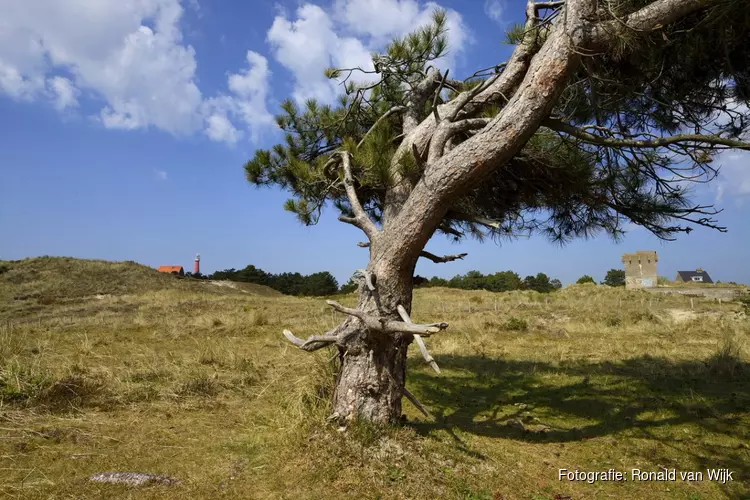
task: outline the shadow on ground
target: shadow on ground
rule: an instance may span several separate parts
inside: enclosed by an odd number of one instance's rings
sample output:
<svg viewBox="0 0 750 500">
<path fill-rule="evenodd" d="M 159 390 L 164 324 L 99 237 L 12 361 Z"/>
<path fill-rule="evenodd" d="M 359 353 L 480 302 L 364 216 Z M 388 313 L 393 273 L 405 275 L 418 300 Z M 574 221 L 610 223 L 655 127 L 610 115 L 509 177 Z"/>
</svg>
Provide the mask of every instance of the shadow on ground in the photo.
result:
<svg viewBox="0 0 750 500">
<path fill-rule="evenodd" d="M 424 370 L 413 371 L 409 378 L 411 388 L 435 416 L 435 421 L 413 423 L 418 432 L 428 435 L 437 429 L 447 431 L 459 442 L 458 432 L 493 438 L 502 438 L 538 443 L 568 443 L 608 436 L 615 438 L 644 438 L 664 445 L 663 456 L 646 456 L 649 461 L 679 468 L 671 457 L 691 456 L 703 469 L 726 468 L 735 471 L 735 480 L 746 481 L 750 474 L 750 364 L 735 357 L 720 354 L 705 360 L 673 362 L 667 359 L 643 356 L 616 362 L 581 362 L 554 364 L 473 356 L 442 356 L 439 363 L 444 373 L 438 377 Z M 726 492 L 736 499 L 750 493 L 745 482 L 745 493 Z"/>
</svg>

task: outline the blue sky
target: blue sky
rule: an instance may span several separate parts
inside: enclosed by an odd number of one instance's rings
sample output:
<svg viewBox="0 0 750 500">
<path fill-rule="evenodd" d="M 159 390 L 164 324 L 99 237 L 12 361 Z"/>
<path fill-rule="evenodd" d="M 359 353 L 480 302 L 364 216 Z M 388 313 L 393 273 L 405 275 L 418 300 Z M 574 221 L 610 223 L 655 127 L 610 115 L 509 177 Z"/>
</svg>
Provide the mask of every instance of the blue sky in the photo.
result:
<svg viewBox="0 0 750 500">
<path fill-rule="evenodd" d="M 252 264 L 271 272 L 330 270 L 341 283 L 367 262 L 367 251 L 357 247 L 358 230 L 337 222 L 333 212 L 328 212 L 317 226 L 303 227 L 281 206 L 288 195 L 276 189 L 255 189 L 244 180 L 242 166 L 258 147 L 268 147 L 280 139 L 272 119 L 281 100 L 289 97 L 331 100 L 337 91 L 321 75 L 329 65 L 368 64 L 368 53 L 423 22 L 435 4 L 414 0 L 231 1 L 227 0 L 10 0 L 0 26 L 0 259 L 19 259 L 42 254 L 113 260 L 133 260 L 152 266 L 173 263 L 190 267 L 195 253 L 201 252 L 203 272 Z M 601 280 L 608 269 L 620 267 L 621 253 L 653 248 L 660 253 L 659 274 L 673 277 L 677 270 L 705 267 L 715 279 L 750 282 L 748 218 L 750 207 L 750 171 L 747 153 L 726 153 L 716 162 L 724 167 L 720 179 L 696 192 L 698 201 L 716 203 L 726 211 L 719 218 L 730 230 L 724 234 L 701 228 L 668 244 L 635 227 L 620 245 L 602 237 L 558 247 L 539 237 L 502 244 L 468 241 L 457 245 L 436 237 L 427 247 L 434 253 L 468 252 L 467 259 L 450 264 L 419 263 L 417 274 L 451 276 L 474 269 L 487 273 L 510 268 L 523 276 L 541 271 L 568 283 L 587 273 Z M 511 48 L 502 44 L 504 26 L 522 20 L 521 1 L 443 0 L 438 4 L 449 9 L 451 53 L 441 64 L 458 77 L 506 60 Z"/>
</svg>

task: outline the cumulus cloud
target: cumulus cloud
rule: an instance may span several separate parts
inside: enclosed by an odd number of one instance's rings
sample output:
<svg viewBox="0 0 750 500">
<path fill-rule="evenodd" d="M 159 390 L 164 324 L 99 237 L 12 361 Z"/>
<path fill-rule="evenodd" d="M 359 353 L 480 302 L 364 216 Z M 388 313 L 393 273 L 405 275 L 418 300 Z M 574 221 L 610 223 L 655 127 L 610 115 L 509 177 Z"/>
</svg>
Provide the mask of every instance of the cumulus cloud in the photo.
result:
<svg viewBox="0 0 750 500">
<path fill-rule="evenodd" d="M 266 104 L 271 74 L 268 67 L 268 62 L 266 58 L 256 52 L 248 51 L 246 57 L 248 68 L 238 73 L 229 74 L 227 81 L 228 94 L 209 99 L 204 105 L 204 113 L 207 118 L 205 132 L 208 137 L 214 141 L 234 144 L 246 134 L 236 128 L 229 117 L 233 118 L 235 122 L 243 123 L 255 142 L 260 138 L 260 131 L 276 125 L 273 117 L 266 108 Z"/>
<path fill-rule="evenodd" d="M 382 48 L 396 36 L 403 36 L 417 27 L 431 22 L 432 12 L 441 5 L 433 2 L 422 3 L 415 0 L 336 0 L 329 12 L 314 4 L 305 4 L 297 9 L 293 21 L 283 10 L 277 15 L 267 35 L 274 57 L 293 74 L 295 81 L 294 98 L 299 102 L 311 98 L 330 103 L 342 91 L 338 83 L 325 78 L 323 71 L 330 66 L 346 68 L 359 67 L 367 71 L 374 70 L 370 54 Z M 435 65 L 442 69 L 455 66 L 456 59 L 470 39 L 469 33 L 460 15 L 455 11 L 448 8 L 449 54 Z"/>
<path fill-rule="evenodd" d="M 330 103 L 335 96 L 336 83 L 329 80 L 323 74 L 324 70 L 332 65 L 352 67 L 360 66 L 369 70 L 373 69 L 370 55 L 360 40 L 350 37 L 341 37 L 335 31 L 333 19 L 318 5 L 305 4 L 296 11 L 297 20 L 289 21 L 284 14 L 277 15 L 267 35 L 267 39 L 276 60 L 293 73 L 296 82 L 294 97 L 299 103 L 311 98 Z"/>
<path fill-rule="evenodd" d="M 267 59 L 257 52 L 248 51 L 241 69 L 228 74 L 225 87 L 217 94 L 205 95 L 198 86 L 196 53 L 192 46 L 184 42 L 181 24 L 185 7 L 201 12 L 196 0 L 25 0 L 21 2 L 5 2 L 0 20 L 0 94 L 20 101 L 44 101 L 61 112 L 77 108 L 107 128 L 128 130 L 154 128 L 176 135 L 202 133 L 211 140 L 233 144 L 243 139 L 258 140 L 264 131 L 276 125 L 267 108 L 271 74 Z M 428 22 L 437 3 L 418 0 L 334 0 L 328 9 L 309 3 L 301 5 L 292 16 L 280 10 L 267 34 L 271 55 L 294 76 L 294 97 L 299 101 L 313 98 L 330 103 L 342 90 L 338 83 L 325 78 L 323 72 L 326 67 L 358 67 L 372 71 L 371 53 L 380 49 L 395 36 L 401 36 Z M 471 37 L 460 15 L 448 8 L 449 54 L 435 65 L 442 68 L 452 67 Z"/>
<path fill-rule="evenodd" d="M 202 114 L 211 109 L 196 82 L 197 63 L 194 48 L 183 43 L 180 22 L 184 12 L 180 0 L 26 0 L 5 5 L 0 20 L 0 92 L 16 100 L 47 99 L 58 111 L 76 106 L 82 94 L 98 105 L 97 118 L 104 127 L 122 129 L 157 128 L 176 135 L 190 134 L 205 128 L 208 137 L 234 142 L 237 138 L 221 119 L 221 115 Z M 224 115 L 253 107 L 256 111 L 268 113 L 254 101 L 258 94 L 264 100 L 268 85 L 266 60 L 261 57 L 250 62 L 249 72 L 256 76 L 250 83 L 258 86 L 254 94 L 247 86 L 239 94 L 231 89 L 228 98 L 231 105 Z M 243 126 L 251 126 L 259 121 L 242 119 Z M 192 0 L 188 3 L 194 8 L 199 4 Z M 59 76 L 62 71 L 71 78 Z"/>
</svg>

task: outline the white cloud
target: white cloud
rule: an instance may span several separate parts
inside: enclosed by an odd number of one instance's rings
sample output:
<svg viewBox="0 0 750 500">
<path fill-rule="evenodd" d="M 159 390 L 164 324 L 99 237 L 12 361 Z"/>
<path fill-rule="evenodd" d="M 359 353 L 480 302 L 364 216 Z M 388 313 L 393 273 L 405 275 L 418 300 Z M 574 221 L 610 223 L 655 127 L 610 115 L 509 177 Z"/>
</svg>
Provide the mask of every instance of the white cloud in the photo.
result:
<svg viewBox="0 0 750 500">
<path fill-rule="evenodd" d="M 720 168 L 719 176 L 714 182 L 713 188 L 716 195 L 716 202 L 719 203 L 730 198 L 734 200 L 737 205 L 741 205 L 750 200 L 750 152 L 731 151 L 721 155 L 715 162 Z"/>
<path fill-rule="evenodd" d="M 271 75 L 266 58 L 256 52 L 248 51 L 246 55 L 248 69 L 228 75 L 227 86 L 231 93 L 207 100 L 204 104 L 204 114 L 207 116 L 205 134 L 214 141 L 234 144 L 245 135 L 235 127 L 229 116 L 244 124 L 249 131 L 252 139 L 256 142 L 260 137 L 260 131 L 275 126 L 274 118 L 267 110 L 266 103 Z"/>
<path fill-rule="evenodd" d="M 417 2 L 413 0 L 337 0 L 335 4 L 335 16 L 340 20 L 355 34 L 375 37 L 379 42 L 388 42 L 394 34 L 401 34 L 411 31 L 415 27 L 413 23 L 420 15 L 422 10 Z"/>
<path fill-rule="evenodd" d="M 750 152 L 735 150 L 729 150 L 718 155 L 713 162 L 713 166 L 719 169 L 719 176 L 711 184 L 709 189 L 713 191 L 715 196 L 715 203 L 721 203 L 730 199 L 739 207 L 750 200 Z M 710 131 L 715 133 L 718 127 L 727 126 L 740 115 L 746 119 L 750 118 L 750 110 L 746 104 L 739 103 L 733 99 L 726 103 L 728 112 L 718 112 L 713 119 L 713 126 Z M 745 141 L 750 141 L 750 131 L 746 131 L 739 138 Z"/>
<path fill-rule="evenodd" d="M 154 172 L 157 179 L 158 180 L 162 181 L 166 181 L 168 178 L 168 174 L 166 171 L 160 170 L 155 170 Z"/>
<path fill-rule="evenodd" d="M 78 106 L 78 102 L 77 98 L 80 92 L 68 78 L 57 76 L 48 79 L 48 84 L 54 99 L 54 107 L 59 111 Z"/>
<path fill-rule="evenodd" d="M 489 17 L 494 21 L 501 24 L 505 24 L 506 22 L 504 17 L 505 9 L 505 0 L 486 0 L 484 6 L 485 13 Z"/>
<path fill-rule="evenodd" d="M 0 94 L 21 101 L 44 101 L 61 112 L 77 107 L 87 115 L 93 114 L 102 127 L 125 130 L 154 128 L 176 135 L 187 135 L 200 131 L 211 140 L 233 144 L 244 138 L 257 140 L 263 131 L 276 126 L 267 108 L 271 74 L 266 57 L 248 50 L 244 69 L 228 74 L 226 88 L 216 95 L 206 97 L 198 85 L 195 49 L 184 42 L 181 26 L 185 6 L 201 12 L 196 0 L 26 0 L 3 3 L 3 14 L 0 18 Z M 268 32 L 267 39 L 274 57 L 294 75 L 294 96 L 299 102 L 310 97 L 331 103 L 341 89 L 337 82 L 326 79 L 322 73 L 328 66 L 373 68 L 370 53 L 380 49 L 395 36 L 402 36 L 428 21 L 438 4 L 419 0 L 336 0 L 328 10 L 309 3 L 298 8 L 292 18 L 281 9 Z M 471 39 L 459 13 L 449 9 L 448 16 L 450 54 L 435 65 L 444 69 L 455 65 L 456 57 Z"/>
<path fill-rule="evenodd" d="M 242 136 L 241 131 L 237 130 L 227 116 L 226 112 L 217 111 L 206 118 L 207 126 L 205 130 L 206 135 L 212 140 L 218 142 L 225 142 L 231 144 L 235 144 Z"/>
<path fill-rule="evenodd" d="M 311 97 L 329 103 L 342 91 L 337 82 L 326 79 L 322 72 L 330 66 L 345 68 L 360 67 L 365 70 L 373 70 L 371 53 L 380 49 L 396 36 L 402 36 L 431 21 L 432 11 L 440 6 L 434 2 L 421 3 L 416 0 L 335 0 L 331 13 L 314 4 L 305 4 L 296 10 L 296 19 L 290 20 L 285 12 L 281 11 L 276 17 L 267 37 L 275 58 L 294 74 L 295 84 L 294 97 L 299 103 Z M 449 55 L 435 65 L 442 68 L 455 66 L 455 58 L 471 38 L 460 16 L 456 11 L 448 9 L 448 23 Z M 360 79 L 367 80 L 363 74 Z"/>
<path fill-rule="evenodd" d="M 183 43 L 180 26 L 183 10 L 180 0 L 26 0 L 22 2 L 4 2 L 0 26 L 0 93 L 18 100 L 49 100 L 56 109 L 63 110 L 77 105 L 81 94 L 100 106 L 96 114 L 101 124 L 107 128 L 134 129 L 154 127 L 176 135 L 191 134 L 206 127 L 208 137 L 223 137 L 231 143 L 237 139 L 226 126 L 221 136 L 221 115 L 202 114 L 210 108 L 196 82 L 197 65 L 194 48 Z M 267 125 L 265 104 L 257 102 L 257 95 L 264 101 L 268 85 L 266 60 L 259 55 L 251 64 L 250 73 L 260 76 L 249 81 L 241 95 L 231 94 L 232 106 L 261 114 L 261 120 L 241 118 L 244 126 Z M 195 0 L 186 0 L 194 10 L 198 5 Z M 70 78 L 57 76 L 63 70 Z M 258 86 L 253 95 L 250 84 Z"/>
<path fill-rule="evenodd" d="M 323 73 L 326 68 L 341 63 L 368 68 L 372 67 L 369 54 L 358 40 L 351 38 L 340 38 L 334 31 L 334 26 L 331 18 L 322 8 L 311 4 L 305 4 L 296 11 L 296 21 L 289 21 L 284 15 L 277 15 L 266 36 L 276 59 L 294 74 L 296 82 L 294 97 L 299 103 L 311 98 L 330 103 L 336 95 L 335 82 L 328 80 Z M 339 48 L 346 49 L 340 53 Z"/>
</svg>

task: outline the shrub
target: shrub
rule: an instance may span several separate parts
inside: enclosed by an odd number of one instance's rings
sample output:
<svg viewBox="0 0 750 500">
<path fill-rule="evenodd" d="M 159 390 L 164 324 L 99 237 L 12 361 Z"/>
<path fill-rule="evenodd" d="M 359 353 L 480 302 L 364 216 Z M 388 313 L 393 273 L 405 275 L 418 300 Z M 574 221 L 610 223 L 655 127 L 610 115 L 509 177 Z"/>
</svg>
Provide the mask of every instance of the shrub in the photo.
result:
<svg viewBox="0 0 750 500">
<path fill-rule="evenodd" d="M 591 276 L 587 275 L 585 275 L 581 277 L 575 282 L 578 284 L 585 284 L 589 283 L 596 284 L 595 280 Z"/>
<path fill-rule="evenodd" d="M 528 328 L 528 323 L 525 319 L 512 317 L 504 324 L 505 329 L 513 331 L 526 331 Z"/>
<path fill-rule="evenodd" d="M 708 373 L 719 379 L 732 379 L 739 375 L 741 375 L 745 364 L 742 358 L 742 354 L 741 349 L 734 339 L 728 337 L 713 356 L 706 361 L 706 366 Z"/>
<path fill-rule="evenodd" d="M 625 286 L 626 282 L 626 278 L 625 271 L 620 269 L 610 269 L 607 273 L 603 282 L 603 284 L 614 287 L 619 286 Z"/>
<path fill-rule="evenodd" d="M 97 377 L 92 377 L 76 374 L 62 378 L 43 390 L 37 397 L 39 402 L 53 410 L 59 411 L 72 410 L 104 404 L 111 395 L 106 381 Z"/>
</svg>

